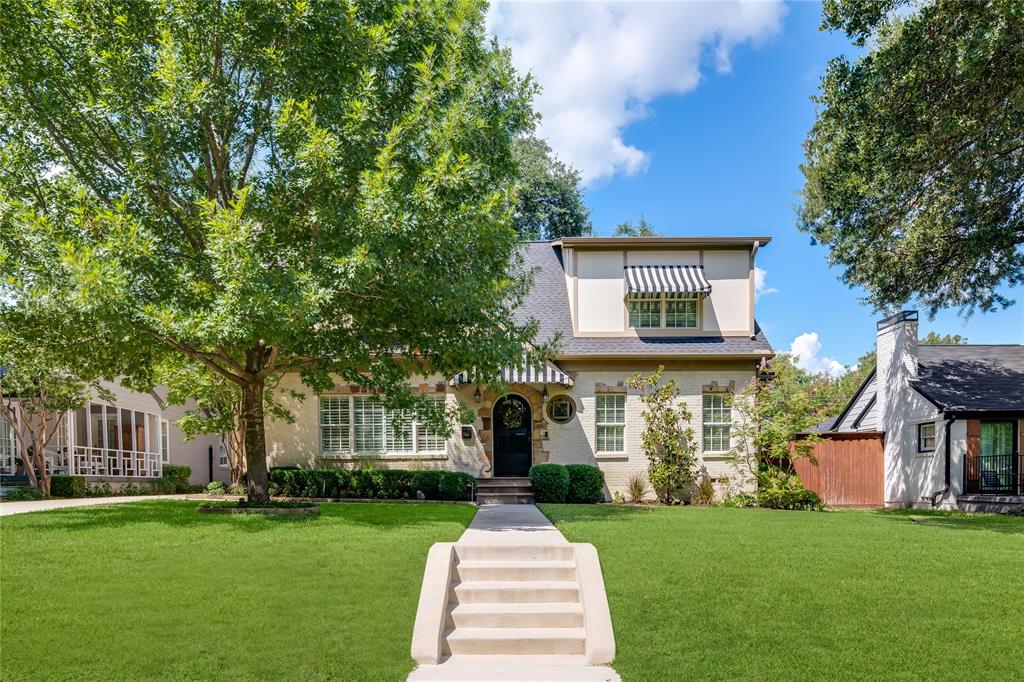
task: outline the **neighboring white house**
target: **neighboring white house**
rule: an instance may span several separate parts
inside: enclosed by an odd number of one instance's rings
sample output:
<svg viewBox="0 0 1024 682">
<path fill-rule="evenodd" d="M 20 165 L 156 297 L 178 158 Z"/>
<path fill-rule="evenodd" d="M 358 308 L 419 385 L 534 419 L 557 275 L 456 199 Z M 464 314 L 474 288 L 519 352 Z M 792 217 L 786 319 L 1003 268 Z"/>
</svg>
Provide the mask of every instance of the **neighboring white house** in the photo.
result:
<svg viewBox="0 0 1024 682">
<path fill-rule="evenodd" d="M 106 481 L 114 484 L 161 477 L 164 464 L 187 465 L 192 469 L 190 481 L 194 484 L 206 484 L 212 480 L 229 481 L 228 467 L 217 436 L 201 436 L 188 441 L 174 422 L 185 414 L 186 407 L 165 405 L 166 388 L 160 387 L 148 393 L 141 393 L 112 382 L 104 382 L 102 386 L 114 396 L 113 404 L 94 397 L 84 407 L 66 415 L 63 426 L 46 449 L 45 456 L 50 473 L 82 475 L 90 482 Z M 13 431 L 5 421 L 0 420 L 0 474 L 13 475 L 17 473 L 18 446 Z"/>
<path fill-rule="evenodd" d="M 820 435 L 880 432 L 883 436 L 883 499 L 886 506 L 995 509 L 1024 504 L 1024 473 L 1020 456 L 1024 447 L 1024 345 L 918 345 L 918 312 L 906 310 L 877 323 L 877 366 L 835 421 L 822 425 Z"/>
<path fill-rule="evenodd" d="M 534 284 L 519 314 L 538 320 L 543 341 L 561 333 L 561 351 L 543 367 L 506 368 L 501 375 L 511 388 L 507 395 L 494 395 L 466 373 L 455 377 L 431 376 L 415 382 L 413 389 L 452 404 L 459 401 L 476 412 L 474 422 L 457 426 L 448 440 L 398 415 L 389 413 L 372 394 L 361 393 L 358 386 L 338 385 L 333 391 L 301 400 L 290 397 L 287 388 L 300 389 L 297 376 L 284 378 L 279 398 L 295 417 L 294 423 L 266 421 L 270 465 L 353 465 L 370 462 L 377 466 L 460 469 L 479 477 L 524 477 L 532 464 L 543 462 L 596 464 L 605 472 L 608 494 L 624 490 L 631 474 L 646 474 L 647 461 L 640 447 L 644 425 L 640 398 L 625 383 L 636 372 L 651 372 L 664 365 L 666 378 L 676 379 L 693 416 L 693 425 L 706 470 L 723 487 L 748 487 L 728 461 L 734 426 L 727 396 L 753 379 L 758 362 L 774 353 L 754 317 L 754 264 L 757 251 L 771 240 L 763 237 L 590 238 L 525 243 L 523 253 L 527 268 L 534 271 Z"/>
</svg>

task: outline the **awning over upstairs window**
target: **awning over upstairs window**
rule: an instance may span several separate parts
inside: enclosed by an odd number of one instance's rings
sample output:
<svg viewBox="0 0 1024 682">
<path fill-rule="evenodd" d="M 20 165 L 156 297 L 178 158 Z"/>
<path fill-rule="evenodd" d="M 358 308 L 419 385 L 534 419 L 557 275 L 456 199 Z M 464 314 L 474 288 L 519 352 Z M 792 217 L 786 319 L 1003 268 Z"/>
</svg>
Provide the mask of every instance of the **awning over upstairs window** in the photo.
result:
<svg viewBox="0 0 1024 682">
<path fill-rule="evenodd" d="M 690 298 L 710 295 L 711 287 L 705 276 L 703 266 L 697 265 L 641 265 L 641 266 L 625 266 L 625 275 L 627 286 L 627 296 L 634 298 L 656 298 L 664 295 L 671 298 Z"/>
<path fill-rule="evenodd" d="M 573 379 L 550 360 L 540 366 L 527 366 L 524 360 L 523 367 L 505 367 L 500 372 L 500 380 L 505 383 L 526 383 L 559 384 L 565 386 L 573 386 Z M 458 384 L 477 383 L 467 372 L 461 372 L 454 378 L 453 383 Z"/>
</svg>

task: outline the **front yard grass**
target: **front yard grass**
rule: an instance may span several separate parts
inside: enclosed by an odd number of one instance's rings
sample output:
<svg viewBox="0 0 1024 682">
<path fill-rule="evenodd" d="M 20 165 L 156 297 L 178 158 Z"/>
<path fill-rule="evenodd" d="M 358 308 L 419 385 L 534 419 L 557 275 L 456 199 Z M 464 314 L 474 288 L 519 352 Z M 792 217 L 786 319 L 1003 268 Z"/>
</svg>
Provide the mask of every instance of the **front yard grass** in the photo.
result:
<svg viewBox="0 0 1024 682">
<path fill-rule="evenodd" d="M 195 501 L 155 501 L 7 516 L 0 522 L 0 678 L 7 680 L 110 680 L 115 679 L 210 680 L 402 680 L 414 666 L 409 651 L 423 568 L 431 543 L 458 539 L 476 511 L 466 505 L 400 504 L 325 504 L 319 517 L 226 516 L 198 514 Z"/>
<path fill-rule="evenodd" d="M 542 505 L 543 511 L 572 542 L 592 542 L 598 549 L 615 629 L 617 655 L 614 666 L 624 680 L 752 679 L 789 680 L 909 680 L 1020 679 L 1024 625 L 1024 518 L 922 512 L 832 511 L 821 513 L 721 508 L 644 508 L 601 506 Z"/>
</svg>

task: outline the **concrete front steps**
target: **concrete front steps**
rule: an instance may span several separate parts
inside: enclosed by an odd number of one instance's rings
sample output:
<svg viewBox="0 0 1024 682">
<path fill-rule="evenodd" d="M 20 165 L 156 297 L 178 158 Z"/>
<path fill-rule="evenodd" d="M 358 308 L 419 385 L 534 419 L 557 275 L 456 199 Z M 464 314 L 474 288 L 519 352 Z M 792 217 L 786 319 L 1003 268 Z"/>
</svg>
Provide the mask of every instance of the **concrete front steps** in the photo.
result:
<svg viewBox="0 0 1024 682">
<path fill-rule="evenodd" d="M 563 680 L 584 680 L 590 682 L 618 682 L 619 677 L 609 666 L 615 655 L 614 635 L 598 554 L 592 544 L 570 543 L 533 504 L 483 504 L 457 543 L 435 543 L 428 552 L 410 653 L 419 666 L 407 679 L 416 682 L 439 682 L 443 680 L 494 680 L 536 682 Z"/>
<path fill-rule="evenodd" d="M 529 478 L 519 477 L 499 477 L 495 478 L 477 478 L 477 491 L 476 500 L 478 504 L 532 504 L 534 500 L 531 484 Z"/>
<path fill-rule="evenodd" d="M 496 546 L 464 547 L 455 546 L 455 558 L 449 590 L 445 640 L 442 651 L 447 655 L 584 655 L 586 651 L 582 609 L 572 546 L 520 547 Z"/>
</svg>

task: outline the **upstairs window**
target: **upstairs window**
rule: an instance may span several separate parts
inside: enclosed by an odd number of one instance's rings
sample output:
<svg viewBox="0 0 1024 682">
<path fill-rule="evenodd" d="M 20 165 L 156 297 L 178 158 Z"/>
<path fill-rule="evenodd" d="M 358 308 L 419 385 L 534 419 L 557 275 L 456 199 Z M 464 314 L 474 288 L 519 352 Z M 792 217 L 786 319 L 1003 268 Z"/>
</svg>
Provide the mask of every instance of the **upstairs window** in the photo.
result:
<svg viewBox="0 0 1024 682">
<path fill-rule="evenodd" d="M 670 295 L 653 296 L 628 298 L 629 327 L 642 329 L 647 328 L 698 329 L 698 300 L 694 298 L 682 298 Z"/>
<path fill-rule="evenodd" d="M 656 328 L 661 326 L 661 299 L 630 299 L 629 304 L 629 326 L 635 328 Z"/>
<path fill-rule="evenodd" d="M 672 328 L 697 328 L 697 299 L 665 299 L 666 310 L 665 317 L 665 326 Z"/>
</svg>

